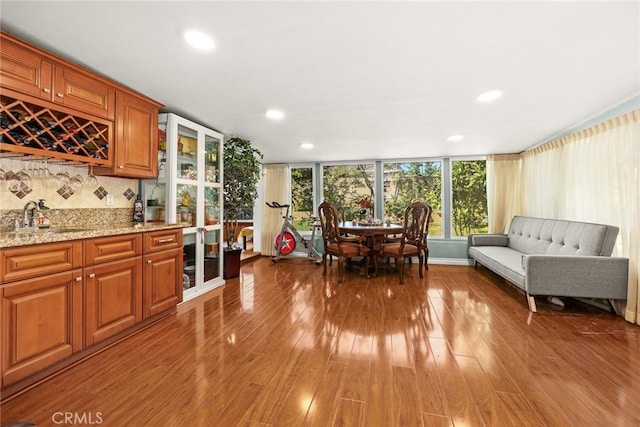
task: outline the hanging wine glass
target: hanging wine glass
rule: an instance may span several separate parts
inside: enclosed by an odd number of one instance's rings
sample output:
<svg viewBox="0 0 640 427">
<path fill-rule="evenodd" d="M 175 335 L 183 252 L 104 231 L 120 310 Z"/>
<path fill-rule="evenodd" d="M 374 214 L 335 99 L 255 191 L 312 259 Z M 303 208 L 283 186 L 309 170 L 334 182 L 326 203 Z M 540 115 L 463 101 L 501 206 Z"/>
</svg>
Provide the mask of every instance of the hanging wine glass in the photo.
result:
<svg viewBox="0 0 640 427">
<path fill-rule="evenodd" d="M 32 180 L 25 167 L 25 162 L 21 162 L 22 166 L 20 170 L 13 176 L 9 186 L 9 191 L 16 193 L 20 191 L 27 193 L 31 191 L 32 184 Z"/>
<path fill-rule="evenodd" d="M 64 169 L 62 165 L 58 165 L 59 170 L 56 174 L 55 177 L 58 188 L 61 188 L 68 184 L 70 179 L 71 178 L 69 173 Z"/>
<path fill-rule="evenodd" d="M 96 187 L 98 186 L 98 182 L 96 177 L 93 173 L 93 164 L 91 164 L 90 166 L 89 175 L 88 173 L 87 178 L 85 181 L 85 186 L 90 187 Z"/>
<path fill-rule="evenodd" d="M 74 192 L 77 192 L 83 186 L 84 182 L 83 178 L 82 177 L 78 171 L 78 167 L 75 167 L 75 175 L 69 179 L 69 184 Z"/>
</svg>

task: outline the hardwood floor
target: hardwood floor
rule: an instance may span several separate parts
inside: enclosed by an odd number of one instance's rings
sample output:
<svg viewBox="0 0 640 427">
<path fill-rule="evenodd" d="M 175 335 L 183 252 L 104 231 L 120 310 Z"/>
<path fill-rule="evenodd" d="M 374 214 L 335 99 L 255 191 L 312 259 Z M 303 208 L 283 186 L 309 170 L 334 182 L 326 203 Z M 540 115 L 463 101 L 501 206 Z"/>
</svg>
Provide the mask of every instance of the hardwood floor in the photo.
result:
<svg viewBox="0 0 640 427">
<path fill-rule="evenodd" d="M 613 315 L 575 301 L 562 310 L 539 300 L 539 314 L 530 314 L 525 298 L 484 268 L 431 265 L 423 280 L 418 278 L 416 264 L 408 265 L 403 286 L 394 272 L 382 272 L 374 279 L 361 278 L 356 270 L 348 271 L 344 283 L 338 286 L 336 262 L 325 279 L 321 268 L 306 260 L 283 260 L 273 265 L 264 257 L 242 266 L 241 278 L 228 281 L 225 287 L 180 305 L 177 313 L 1 405 L 1 422 L 30 421 L 40 426 L 61 425 L 65 415 L 74 424 L 114 426 L 578 426 L 627 426 L 640 425 L 640 329 Z"/>
</svg>

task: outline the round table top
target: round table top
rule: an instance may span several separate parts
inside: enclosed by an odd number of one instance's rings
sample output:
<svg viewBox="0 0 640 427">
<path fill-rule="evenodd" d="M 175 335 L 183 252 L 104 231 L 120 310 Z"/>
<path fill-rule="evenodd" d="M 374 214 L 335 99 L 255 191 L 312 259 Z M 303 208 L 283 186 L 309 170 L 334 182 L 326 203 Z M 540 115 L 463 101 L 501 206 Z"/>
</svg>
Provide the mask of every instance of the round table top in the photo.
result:
<svg viewBox="0 0 640 427">
<path fill-rule="evenodd" d="M 388 224 L 383 223 L 378 225 L 363 225 L 355 224 L 351 221 L 344 222 L 339 222 L 339 230 L 349 233 L 359 235 L 379 235 L 398 234 L 402 233 L 403 226 L 399 224 Z"/>
</svg>

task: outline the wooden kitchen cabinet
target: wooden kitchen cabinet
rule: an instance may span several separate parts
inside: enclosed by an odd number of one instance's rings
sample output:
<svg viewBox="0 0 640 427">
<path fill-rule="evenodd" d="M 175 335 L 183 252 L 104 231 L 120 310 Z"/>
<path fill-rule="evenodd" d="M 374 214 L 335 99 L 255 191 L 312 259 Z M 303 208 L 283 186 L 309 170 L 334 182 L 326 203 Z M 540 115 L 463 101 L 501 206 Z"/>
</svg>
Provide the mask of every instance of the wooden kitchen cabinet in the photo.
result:
<svg viewBox="0 0 640 427">
<path fill-rule="evenodd" d="M 0 32 L 2 47 L 0 51 L 0 85 L 2 89 L 0 110 L 6 110 L 10 114 L 2 121 L 7 123 L 0 131 L 0 150 L 96 164 L 94 174 L 131 178 L 155 178 L 158 172 L 157 156 L 158 146 L 157 123 L 161 104 L 111 80 L 3 32 Z M 66 148 L 47 128 L 50 122 L 73 133 L 69 137 L 76 144 Z M 46 126 L 34 119 L 40 111 L 46 111 Z M 33 132 L 21 120 L 37 123 L 37 130 Z M 14 119 L 13 112 L 27 119 Z M 26 115 L 15 109 L 25 110 Z"/>
<path fill-rule="evenodd" d="M 85 346 L 91 346 L 133 326 L 142 320 L 142 258 L 138 256 L 134 258 L 102 264 L 84 268 L 85 292 Z"/>
<path fill-rule="evenodd" d="M 85 293 L 85 345 L 90 346 L 106 339 L 142 321 L 142 234 L 126 234 L 85 240 L 85 261 L 86 265 L 84 269 Z"/>
<path fill-rule="evenodd" d="M 157 130 L 158 112 L 161 105 L 146 98 L 140 97 L 126 92 L 118 91 L 117 98 L 116 127 L 112 167 L 99 167 L 94 170 L 95 175 L 102 175 L 137 178 L 156 178 L 158 173 L 158 134 Z"/>
<path fill-rule="evenodd" d="M 66 271 L 77 268 L 81 268 L 83 264 L 82 243 L 78 241 L 68 241 L 64 242 L 51 243 L 35 246 L 27 246 L 11 248 L 6 248 L 0 251 L 0 263 L 3 265 L 0 268 L 0 281 L 1 283 L 32 278 L 42 277 L 48 274 Z"/>
<path fill-rule="evenodd" d="M 172 229 L 145 233 L 144 280 L 144 318 L 150 317 L 173 307 L 182 301 L 183 286 L 182 281 L 183 260 L 182 239 L 182 229 Z"/>
<path fill-rule="evenodd" d="M 11 88 L 22 93 L 46 100 L 52 101 L 53 67 L 52 62 L 46 59 L 36 51 L 28 48 L 24 43 L 13 38 L 4 33 L 0 33 L 0 40 L 2 47 L 0 50 L 0 78 L 3 87 Z"/>
<path fill-rule="evenodd" d="M 54 56 L 9 35 L 1 32 L 2 51 L 1 49 L 0 74 L 3 86 L 32 96 L 97 116 L 113 120 L 115 112 L 115 86 L 109 82 L 72 64 L 64 63 L 57 61 Z"/>
<path fill-rule="evenodd" d="M 82 270 L 78 268 L 70 269 L 81 263 L 81 245 L 68 242 L 63 244 L 46 244 L 39 247 L 14 248 L 4 249 L 0 254 L 3 264 L 2 272 L 3 282 L 10 279 L 23 279 L 4 284 L 1 290 L 0 315 L 2 325 L 0 333 L 2 345 L 1 355 L 2 387 L 15 383 L 57 362 L 62 361 L 83 348 L 83 303 Z M 52 274 L 46 274 L 53 271 L 62 271 Z"/>
<path fill-rule="evenodd" d="M 182 301 L 182 227 L 162 230 L 113 235 L 59 242 L 0 248 L 0 367 L 2 392 L 11 394 L 90 354 L 135 330 L 154 321 Z"/>
</svg>

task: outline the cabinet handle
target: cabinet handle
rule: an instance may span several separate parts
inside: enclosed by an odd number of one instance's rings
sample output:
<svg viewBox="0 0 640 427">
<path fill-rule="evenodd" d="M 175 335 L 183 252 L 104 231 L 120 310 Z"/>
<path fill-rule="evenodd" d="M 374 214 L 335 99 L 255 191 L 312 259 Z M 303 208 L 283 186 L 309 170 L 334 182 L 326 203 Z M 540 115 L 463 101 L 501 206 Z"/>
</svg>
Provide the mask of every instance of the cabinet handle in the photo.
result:
<svg viewBox="0 0 640 427">
<path fill-rule="evenodd" d="M 147 262 L 148 264 L 152 264 L 152 260 L 148 260 Z"/>
<path fill-rule="evenodd" d="M 80 282 L 82 281 L 82 277 L 80 276 L 76 277 L 75 280 L 76 282 Z"/>
<path fill-rule="evenodd" d="M 89 278 L 95 278 L 95 274 L 94 273 L 90 273 L 92 274 L 89 274 Z"/>
<path fill-rule="evenodd" d="M 125 166 L 121 165 L 117 167 L 119 167 L 119 169 L 124 169 L 124 167 Z"/>
<path fill-rule="evenodd" d="M 43 92 L 45 93 L 49 93 L 52 91 L 48 88 L 43 88 Z"/>
<path fill-rule="evenodd" d="M 57 97 L 59 98 L 63 98 L 64 97 L 63 93 L 57 93 Z"/>
<path fill-rule="evenodd" d="M 175 240 L 172 238 L 168 238 L 166 239 L 162 239 L 158 240 L 158 243 L 165 243 L 172 242 Z"/>
</svg>

